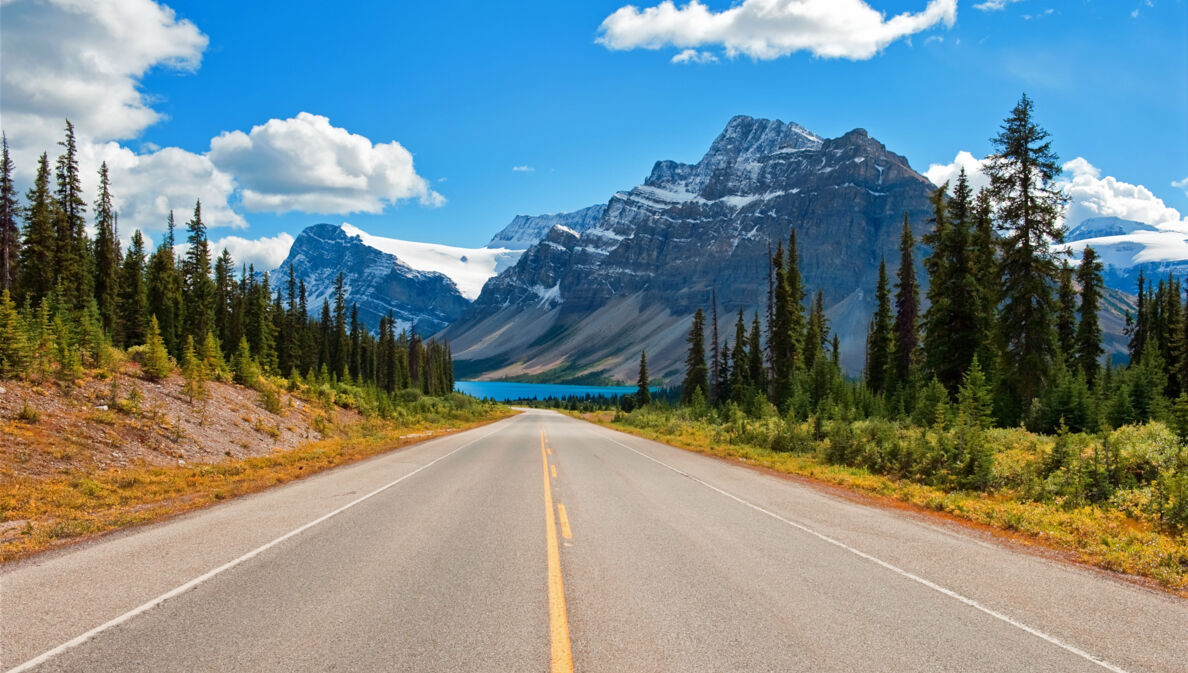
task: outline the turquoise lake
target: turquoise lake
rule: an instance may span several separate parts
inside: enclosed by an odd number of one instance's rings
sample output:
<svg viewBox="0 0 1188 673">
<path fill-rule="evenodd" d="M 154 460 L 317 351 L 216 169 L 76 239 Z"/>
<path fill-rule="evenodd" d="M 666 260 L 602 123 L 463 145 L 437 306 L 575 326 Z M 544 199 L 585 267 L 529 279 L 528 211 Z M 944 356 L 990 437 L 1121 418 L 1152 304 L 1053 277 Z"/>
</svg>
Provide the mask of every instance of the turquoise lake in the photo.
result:
<svg viewBox="0 0 1188 673">
<path fill-rule="evenodd" d="M 479 398 L 490 398 L 500 401 L 524 399 L 544 399 L 591 395 L 618 396 L 626 394 L 635 394 L 636 386 L 596 386 L 480 381 L 457 381 L 454 388 L 458 391 Z"/>
</svg>

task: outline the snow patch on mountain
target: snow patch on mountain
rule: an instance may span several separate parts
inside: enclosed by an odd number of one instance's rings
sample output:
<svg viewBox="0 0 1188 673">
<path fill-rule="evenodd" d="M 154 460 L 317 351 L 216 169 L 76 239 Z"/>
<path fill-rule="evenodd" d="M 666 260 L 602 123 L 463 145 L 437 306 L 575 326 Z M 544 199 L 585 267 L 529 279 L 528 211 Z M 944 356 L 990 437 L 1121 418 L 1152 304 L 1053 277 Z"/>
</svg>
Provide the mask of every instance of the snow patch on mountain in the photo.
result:
<svg viewBox="0 0 1188 673">
<path fill-rule="evenodd" d="M 461 294 L 469 301 L 477 298 L 487 280 L 515 264 L 523 251 L 504 248 L 468 248 L 410 241 L 372 235 L 348 223 L 343 223 L 342 230 L 349 236 L 360 238 L 363 244 L 394 256 L 413 269 L 440 273 L 453 280 Z"/>
</svg>

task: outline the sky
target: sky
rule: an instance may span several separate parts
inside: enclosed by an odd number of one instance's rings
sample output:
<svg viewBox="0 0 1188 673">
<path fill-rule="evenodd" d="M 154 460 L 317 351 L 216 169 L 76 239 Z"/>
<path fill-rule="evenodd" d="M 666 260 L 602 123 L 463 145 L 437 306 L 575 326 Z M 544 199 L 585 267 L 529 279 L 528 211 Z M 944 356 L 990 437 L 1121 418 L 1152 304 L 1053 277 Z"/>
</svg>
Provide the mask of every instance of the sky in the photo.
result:
<svg viewBox="0 0 1188 673">
<path fill-rule="evenodd" d="M 170 208 L 183 223 L 200 197 L 211 238 L 240 258 L 269 269 L 281 261 L 293 236 L 310 223 L 347 221 L 375 235 L 464 246 L 480 247 L 515 215 L 576 210 L 642 182 L 657 159 L 696 161 L 733 115 L 792 120 L 828 138 L 861 126 L 938 183 L 993 151 L 990 138 L 1024 91 L 1064 164 L 1070 221 L 1113 214 L 1188 233 L 1188 2 L 1184 0 L 760 0 L 625 3 L 621 0 L 485 2 L 226 2 L 202 0 L 0 0 L 0 123 L 11 146 L 21 188 L 28 186 L 39 153 L 57 156 L 65 117 L 75 123 L 85 175 L 108 162 L 124 237 L 137 228 L 158 242 Z"/>
</svg>

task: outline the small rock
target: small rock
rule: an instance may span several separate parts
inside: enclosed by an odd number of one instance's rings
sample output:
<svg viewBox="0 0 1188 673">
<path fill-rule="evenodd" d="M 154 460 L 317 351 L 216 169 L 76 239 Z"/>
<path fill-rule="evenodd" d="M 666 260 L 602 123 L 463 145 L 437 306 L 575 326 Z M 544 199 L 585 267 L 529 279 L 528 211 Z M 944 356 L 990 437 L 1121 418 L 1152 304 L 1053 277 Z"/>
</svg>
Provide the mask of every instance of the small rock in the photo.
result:
<svg viewBox="0 0 1188 673">
<path fill-rule="evenodd" d="M 97 405 L 94 409 L 101 411 L 106 411 L 109 409 L 108 405 Z"/>
<path fill-rule="evenodd" d="M 186 465 L 186 461 L 182 459 L 178 459 L 178 465 L 179 467 L 183 467 Z"/>
</svg>

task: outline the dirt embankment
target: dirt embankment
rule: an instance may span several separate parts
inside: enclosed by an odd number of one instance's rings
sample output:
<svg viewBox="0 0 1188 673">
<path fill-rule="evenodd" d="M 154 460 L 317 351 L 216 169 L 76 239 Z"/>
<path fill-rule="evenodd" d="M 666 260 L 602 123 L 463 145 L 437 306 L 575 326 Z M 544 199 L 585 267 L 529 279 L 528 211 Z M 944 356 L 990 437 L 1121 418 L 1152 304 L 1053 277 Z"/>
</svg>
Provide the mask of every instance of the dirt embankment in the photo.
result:
<svg viewBox="0 0 1188 673">
<path fill-rule="evenodd" d="M 257 391 L 236 385 L 207 381 L 205 399 L 190 400 L 183 391 L 184 380 L 176 374 L 155 383 L 127 375 L 105 380 L 88 379 L 74 386 L 52 381 L 39 382 L 0 381 L 0 484 L 15 477 L 47 478 L 73 472 L 84 472 L 137 465 L 178 465 L 215 462 L 229 458 L 246 458 L 294 448 L 305 442 L 322 438 L 327 428 L 352 423 L 355 413 L 338 409 L 331 412 L 282 391 L 270 412 Z"/>
</svg>

